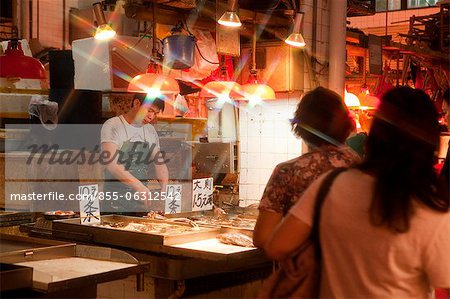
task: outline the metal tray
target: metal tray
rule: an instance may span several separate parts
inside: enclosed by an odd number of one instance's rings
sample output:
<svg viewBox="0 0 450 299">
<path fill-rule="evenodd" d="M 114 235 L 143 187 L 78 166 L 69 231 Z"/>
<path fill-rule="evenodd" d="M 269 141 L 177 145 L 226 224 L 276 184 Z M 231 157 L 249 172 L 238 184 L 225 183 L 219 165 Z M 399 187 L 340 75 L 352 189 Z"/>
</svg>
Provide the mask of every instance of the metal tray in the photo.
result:
<svg viewBox="0 0 450 299">
<path fill-rule="evenodd" d="M 59 220 L 53 221 L 53 237 L 64 238 L 64 233 L 71 233 L 71 239 L 77 238 L 78 241 L 90 242 L 118 246 L 126 248 L 141 250 L 154 250 L 164 245 L 172 245 L 201 240 L 213 237 L 219 233 L 220 228 L 201 227 L 197 230 L 170 234 L 159 234 L 138 232 L 90 225 L 82 225 L 79 218 L 73 219 Z M 144 218 L 136 217 L 113 215 L 101 216 L 102 223 L 115 223 L 119 222 L 126 223 L 148 223 L 163 224 L 169 227 L 179 227 L 181 228 L 190 227 L 190 224 L 179 223 L 175 223 L 163 220 L 153 220 Z"/>
<path fill-rule="evenodd" d="M 22 289 L 31 288 L 33 280 L 33 269 L 30 267 L 21 266 L 10 264 L 0 263 L 0 292 Z"/>
<path fill-rule="evenodd" d="M 81 245 L 45 240 L 39 240 L 43 243 L 38 243 L 39 239 L 26 237 L 12 236 L 1 235 L 2 244 L 6 241 L 13 241 L 18 244 L 17 248 L 11 247 L 9 251 L 5 249 L 0 255 L 0 259 L 4 262 L 12 264 L 21 267 L 28 267 L 32 268 L 32 288 L 35 290 L 48 293 L 53 293 L 81 288 L 104 282 L 125 278 L 133 274 L 141 274 L 148 270 L 149 266 L 147 263 L 142 264 L 134 257 L 126 252 L 114 249 Z M 5 283 L 8 285 L 12 283 L 11 277 L 6 277 Z"/>
<path fill-rule="evenodd" d="M 252 237 L 253 235 L 254 228 L 235 226 L 227 224 L 228 223 L 218 221 L 217 223 L 208 223 L 206 222 L 193 220 L 197 225 L 205 227 L 220 228 L 220 233 L 236 232 L 245 234 L 246 235 Z M 193 217 L 198 218 L 209 217 L 213 217 L 214 213 L 211 211 L 197 211 L 195 212 L 186 212 L 174 214 L 167 214 L 165 215 L 168 219 L 169 222 L 174 221 L 178 218 L 187 218 L 189 219 Z M 256 222 L 256 215 L 246 215 L 242 213 L 227 213 L 226 217 L 232 216 L 230 217 L 242 217 L 243 220 L 248 219 L 252 219 Z"/>
</svg>

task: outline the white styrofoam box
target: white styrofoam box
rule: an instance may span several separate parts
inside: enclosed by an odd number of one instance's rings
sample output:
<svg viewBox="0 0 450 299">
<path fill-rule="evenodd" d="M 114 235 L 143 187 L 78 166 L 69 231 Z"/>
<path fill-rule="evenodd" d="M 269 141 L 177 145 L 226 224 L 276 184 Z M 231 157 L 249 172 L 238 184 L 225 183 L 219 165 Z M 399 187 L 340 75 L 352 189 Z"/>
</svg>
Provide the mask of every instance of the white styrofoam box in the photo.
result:
<svg viewBox="0 0 450 299">
<path fill-rule="evenodd" d="M 259 152 L 255 153 L 248 153 L 248 168 L 254 168 L 252 169 L 262 168 L 261 165 L 261 153 Z"/>
<path fill-rule="evenodd" d="M 236 142 L 236 124 L 234 120 L 236 115 L 235 114 L 235 110 L 233 105 L 229 103 L 224 103 L 221 107 L 221 109 L 216 109 L 208 110 L 208 121 L 207 125 L 208 135 L 208 140 L 211 142 Z"/>
<path fill-rule="evenodd" d="M 250 153 L 258 153 L 258 155 L 261 151 L 261 146 L 260 141 L 261 139 L 257 137 L 248 137 L 247 140 L 247 152 Z"/>
<path fill-rule="evenodd" d="M 99 41 L 92 37 L 73 41 L 72 46 L 73 55 L 75 70 L 75 89 L 81 89 L 105 91 L 115 91 L 126 92 L 130 80 L 135 76 L 146 72 L 151 53 L 147 40 L 142 41 L 136 45 L 139 39 L 138 37 L 126 36 L 118 36 L 108 41 Z"/>
</svg>

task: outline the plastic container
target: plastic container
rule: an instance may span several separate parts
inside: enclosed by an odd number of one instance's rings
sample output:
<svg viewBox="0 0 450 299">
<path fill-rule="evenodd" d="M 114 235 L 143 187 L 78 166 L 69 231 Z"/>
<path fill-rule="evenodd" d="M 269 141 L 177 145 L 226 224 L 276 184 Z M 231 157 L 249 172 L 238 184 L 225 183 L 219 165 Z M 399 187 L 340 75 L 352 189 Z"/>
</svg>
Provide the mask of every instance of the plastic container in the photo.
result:
<svg viewBox="0 0 450 299">
<path fill-rule="evenodd" d="M 167 37 L 163 40 L 164 50 L 164 65 L 172 69 L 187 69 L 193 66 L 194 62 L 195 39 L 193 36 L 183 35 L 172 35 Z"/>
</svg>

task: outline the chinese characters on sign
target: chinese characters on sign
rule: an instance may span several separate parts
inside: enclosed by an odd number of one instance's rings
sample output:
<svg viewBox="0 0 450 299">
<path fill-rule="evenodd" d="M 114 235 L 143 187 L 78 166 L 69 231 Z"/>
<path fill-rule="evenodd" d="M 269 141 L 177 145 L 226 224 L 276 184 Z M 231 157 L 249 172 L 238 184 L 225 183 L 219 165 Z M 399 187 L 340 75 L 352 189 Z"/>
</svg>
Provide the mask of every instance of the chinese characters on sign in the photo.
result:
<svg viewBox="0 0 450 299">
<path fill-rule="evenodd" d="M 165 201 L 165 213 L 168 214 L 180 213 L 181 211 L 181 203 L 182 185 L 167 185 L 166 188 L 166 196 L 167 194 Z"/>
<path fill-rule="evenodd" d="M 213 183 L 213 178 L 207 178 L 205 179 L 197 179 L 193 180 L 193 190 L 192 195 L 193 193 L 192 204 L 192 211 L 206 210 L 210 210 L 213 206 L 213 190 L 214 192 Z"/>
<path fill-rule="evenodd" d="M 87 224 L 100 223 L 100 207 L 98 195 L 98 184 L 93 185 L 86 185 L 78 187 L 78 191 L 82 196 L 80 203 L 80 214 L 81 224 Z"/>
</svg>

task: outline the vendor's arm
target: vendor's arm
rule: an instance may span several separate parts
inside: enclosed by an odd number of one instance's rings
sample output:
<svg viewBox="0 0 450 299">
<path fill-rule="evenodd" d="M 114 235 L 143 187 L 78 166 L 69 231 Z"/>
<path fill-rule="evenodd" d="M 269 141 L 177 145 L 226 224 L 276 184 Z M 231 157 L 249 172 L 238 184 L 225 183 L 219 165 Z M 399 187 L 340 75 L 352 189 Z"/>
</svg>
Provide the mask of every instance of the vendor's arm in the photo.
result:
<svg viewBox="0 0 450 299">
<path fill-rule="evenodd" d="M 138 192 L 148 192 L 147 186 L 145 186 L 136 178 L 129 172 L 125 168 L 124 166 L 118 163 L 118 156 L 116 153 L 118 150 L 117 144 L 110 142 L 102 142 L 102 150 L 106 156 L 115 158 L 110 161 L 105 165 L 107 170 L 118 180 L 123 183 L 129 186 Z"/>
<path fill-rule="evenodd" d="M 166 187 L 167 183 L 168 185 L 169 176 L 169 172 L 167 167 L 165 163 L 163 164 L 156 164 L 155 167 L 156 175 L 161 188 L 161 191 L 165 191 Z"/>
</svg>

